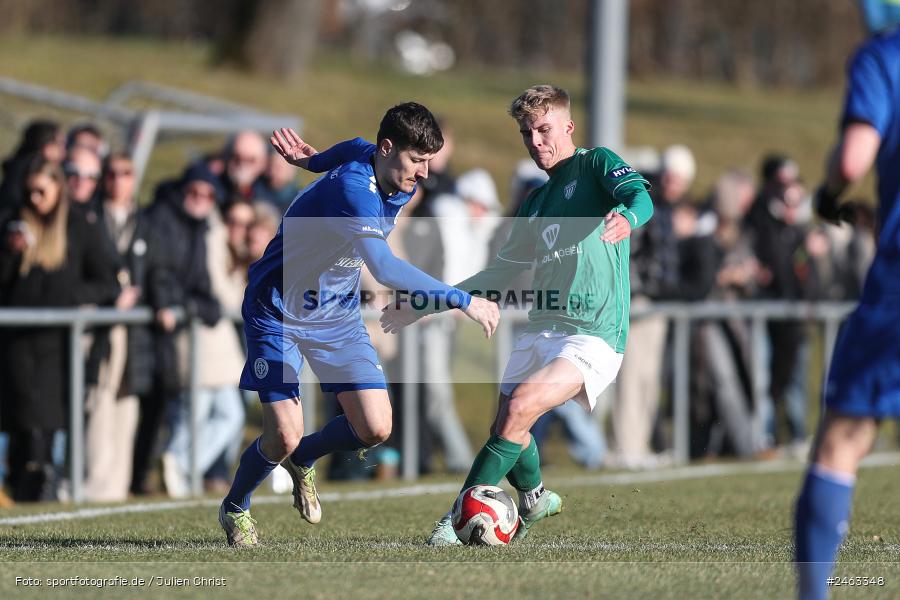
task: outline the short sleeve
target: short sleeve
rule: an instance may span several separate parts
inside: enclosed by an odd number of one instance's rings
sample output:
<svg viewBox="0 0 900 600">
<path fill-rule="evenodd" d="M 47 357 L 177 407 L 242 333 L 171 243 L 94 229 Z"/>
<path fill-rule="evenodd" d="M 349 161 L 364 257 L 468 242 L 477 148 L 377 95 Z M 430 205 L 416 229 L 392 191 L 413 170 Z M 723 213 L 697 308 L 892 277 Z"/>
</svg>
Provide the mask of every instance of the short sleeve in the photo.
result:
<svg viewBox="0 0 900 600">
<path fill-rule="evenodd" d="M 850 64 L 848 72 L 848 85 L 844 110 L 841 122 L 842 127 L 853 122 L 863 122 L 872 125 L 882 137 L 886 134 L 892 114 L 891 97 L 889 89 L 889 80 L 885 65 L 875 48 L 871 46 L 865 46 L 855 56 Z"/>
<path fill-rule="evenodd" d="M 643 176 L 616 154 L 607 148 L 599 147 L 589 151 L 589 157 L 590 167 L 598 183 L 614 198 L 620 198 L 619 192 L 630 184 L 639 183 L 649 188 L 649 183 Z"/>
<path fill-rule="evenodd" d="M 330 170 L 351 161 L 359 159 L 370 153 L 374 152 L 376 146 L 360 137 L 341 142 L 320 153 L 314 155 L 309 159 L 308 168 L 311 172 L 320 173 Z"/>
</svg>

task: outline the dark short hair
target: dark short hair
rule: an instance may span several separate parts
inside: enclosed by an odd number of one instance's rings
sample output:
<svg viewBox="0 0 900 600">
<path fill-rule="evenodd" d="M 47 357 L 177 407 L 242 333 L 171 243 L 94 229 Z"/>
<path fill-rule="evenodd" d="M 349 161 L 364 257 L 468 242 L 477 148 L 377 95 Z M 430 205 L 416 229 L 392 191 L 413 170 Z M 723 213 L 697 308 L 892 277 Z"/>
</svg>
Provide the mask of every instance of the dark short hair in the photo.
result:
<svg viewBox="0 0 900 600">
<path fill-rule="evenodd" d="M 768 181 L 774 178 L 781 169 L 793 162 L 791 158 L 785 155 L 772 153 L 765 156 L 763 159 L 761 166 L 760 173 L 764 181 Z"/>
<path fill-rule="evenodd" d="M 103 141 L 103 134 L 99 128 L 92 123 L 83 123 L 74 126 L 70 129 L 67 135 L 66 146 L 67 149 L 74 147 L 76 138 L 81 134 L 86 133 Z"/>
<path fill-rule="evenodd" d="M 413 102 L 408 102 L 391 107 L 385 114 L 380 124 L 377 136 L 378 145 L 385 139 L 390 139 L 399 150 L 411 149 L 424 154 L 432 154 L 437 152 L 442 148 L 444 141 L 440 127 L 434 115 L 423 105 Z"/>
<path fill-rule="evenodd" d="M 23 157 L 37 153 L 46 145 L 54 141 L 59 134 L 60 128 L 56 122 L 42 119 L 32 121 L 27 125 L 15 154 L 16 157 Z"/>
</svg>

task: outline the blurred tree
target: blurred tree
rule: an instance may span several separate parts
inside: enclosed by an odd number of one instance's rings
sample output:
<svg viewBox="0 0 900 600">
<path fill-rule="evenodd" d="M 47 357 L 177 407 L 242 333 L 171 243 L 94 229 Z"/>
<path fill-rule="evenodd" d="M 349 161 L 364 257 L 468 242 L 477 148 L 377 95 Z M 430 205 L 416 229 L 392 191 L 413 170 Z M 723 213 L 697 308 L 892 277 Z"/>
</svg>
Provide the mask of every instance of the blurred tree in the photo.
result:
<svg viewBox="0 0 900 600">
<path fill-rule="evenodd" d="M 587 63 L 588 0 L 305 0 L 33 0 L 0 0 L 0 31 L 146 35 L 168 38 L 212 40 L 215 60 L 285 78 L 299 74 L 310 59 L 321 33 L 331 45 L 351 49 L 366 60 L 383 60 L 393 49 L 396 32 L 408 29 L 450 44 L 461 64 L 580 70 Z M 718 80 L 751 85 L 808 85 L 841 81 L 847 56 L 864 35 L 857 3 L 799 0 L 629 0 L 629 66 L 631 76 Z"/>
<path fill-rule="evenodd" d="M 226 21 L 221 34 L 217 36 L 215 57 L 217 62 L 231 64 L 281 78 L 288 78 L 300 75 L 314 52 L 318 38 L 319 25 L 322 12 L 322 0 L 233 0 L 219 4 L 221 9 L 225 9 Z"/>
</svg>

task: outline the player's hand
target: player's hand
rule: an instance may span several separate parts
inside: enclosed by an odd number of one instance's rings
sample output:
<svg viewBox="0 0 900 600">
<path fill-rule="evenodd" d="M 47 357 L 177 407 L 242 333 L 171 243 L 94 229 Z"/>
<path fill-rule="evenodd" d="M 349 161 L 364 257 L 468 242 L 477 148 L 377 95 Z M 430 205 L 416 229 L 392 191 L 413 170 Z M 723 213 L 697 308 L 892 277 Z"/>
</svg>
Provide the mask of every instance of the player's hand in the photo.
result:
<svg viewBox="0 0 900 600">
<path fill-rule="evenodd" d="M 380 318 L 380 325 L 384 332 L 395 334 L 405 327 L 415 322 L 425 314 L 421 311 L 417 311 L 412 308 L 410 304 L 406 303 L 399 306 L 393 304 L 389 304 L 382 309 L 382 314 Z"/>
<path fill-rule="evenodd" d="M 627 218 L 617 212 L 613 211 L 604 216 L 605 224 L 605 229 L 603 233 L 600 237 L 601 241 L 609 243 L 617 243 L 629 237 L 631 233 L 632 229 L 631 225 Z"/>
<path fill-rule="evenodd" d="M 813 203 L 817 214 L 823 219 L 831 224 L 838 225 L 842 222 L 855 223 L 856 203 L 851 201 L 838 204 L 838 199 L 836 195 L 828 192 L 826 185 L 822 184 L 816 191 L 813 198 Z"/>
<path fill-rule="evenodd" d="M 487 300 L 476 296 L 473 296 L 468 307 L 464 312 L 467 317 L 480 324 L 485 332 L 486 338 L 490 338 L 496 330 L 499 323 L 499 309 L 496 303 Z"/>
<path fill-rule="evenodd" d="M 273 147 L 288 163 L 300 168 L 306 169 L 308 164 L 309 158 L 318 153 L 316 149 L 300 138 L 296 131 L 291 128 L 282 128 L 279 130 L 275 130 L 270 138 L 270 142 Z"/>
</svg>

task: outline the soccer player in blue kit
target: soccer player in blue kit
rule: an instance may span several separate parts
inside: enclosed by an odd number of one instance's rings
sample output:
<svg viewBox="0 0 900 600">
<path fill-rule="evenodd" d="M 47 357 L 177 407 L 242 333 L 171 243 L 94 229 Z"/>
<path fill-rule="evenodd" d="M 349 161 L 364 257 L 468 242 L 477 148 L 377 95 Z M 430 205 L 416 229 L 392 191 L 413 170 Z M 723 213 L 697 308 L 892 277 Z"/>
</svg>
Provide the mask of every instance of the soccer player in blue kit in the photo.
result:
<svg viewBox="0 0 900 600">
<path fill-rule="evenodd" d="M 876 255 L 868 274 L 860 302 L 843 327 L 837 341 L 824 393 L 826 410 L 795 510 L 795 559 L 799 578 L 798 595 L 803 600 L 826 599 L 836 554 L 848 528 L 853 490 L 859 463 L 873 445 L 880 419 L 900 416 L 900 27 L 900 0 L 863 0 L 862 5 L 867 24 L 874 35 L 858 50 L 849 67 L 848 86 L 839 139 L 828 161 L 825 182 L 816 194 L 816 207 L 822 218 L 837 223 L 847 211 L 836 202 L 848 186 L 862 178 L 874 163 L 878 173 L 879 212 L 881 228 Z"/>
<path fill-rule="evenodd" d="M 412 198 L 418 180 L 427 178 L 429 161 L 444 143 L 436 118 L 424 106 L 411 102 L 394 106 L 383 116 L 374 146 L 358 139 L 309 158 L 272 142 L 287 160 L 315 171 L 333 169 L 301 192 L 288 209 L 277 233 L 262 258 L 251 266 L 242 311 L 249 355 L 241 376 L 241 388 L 258 392 L 263 408 L 263 432 L 242 454 L 234 481 L 219 510 L 219 521 L 226 533 L 229 545 L 246 547 L 258 544 L 258 533 L 249 511 L 251 494 L 280 462 L 294 480 L 294 505 L 308 522 L 318 522 L 322 515 L 315 487 L 314 460 L 331 452 L 369 448 L 382 442 L 391 434 L 392 414 L 384 374 L 360 315 L 360 269 L 365 263 L 377 281 L 389 288 L 427 294 L 429 302 L 461 310 L 491 337 L 500 319 L 497 305 L 442 283 L 392 255 L 385 240 L 403 206 Z M 334 392 L 344 412 L 316 432 L 303 437 L 303 422 L 298 378 L 304 358 L 319 378 L 323 391 Z"/>
</svg>

